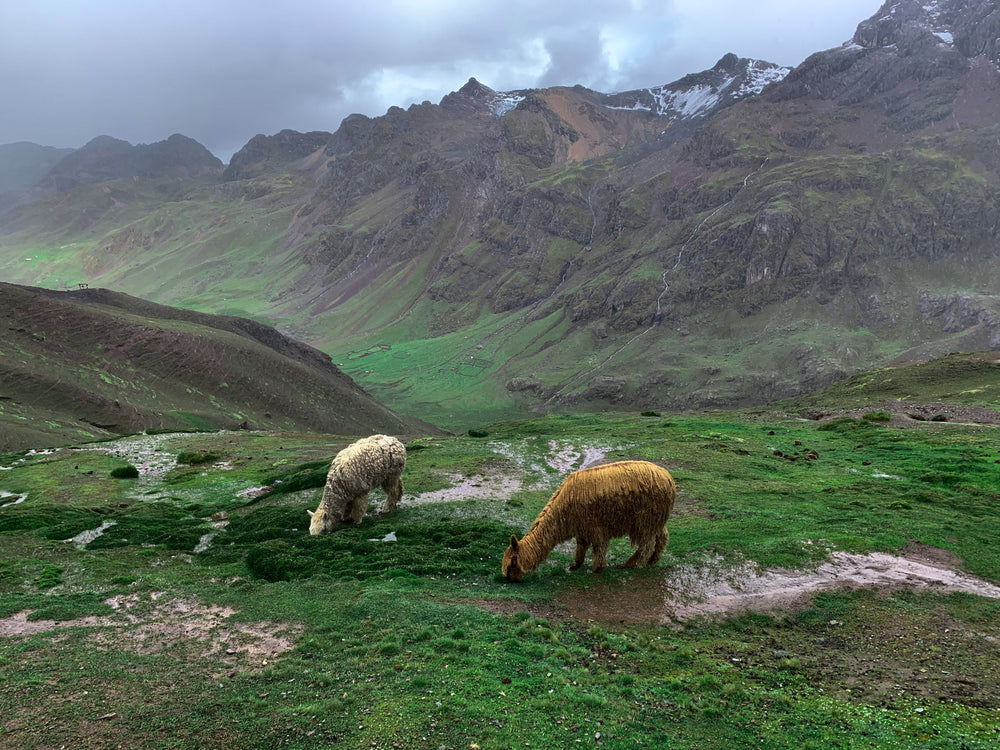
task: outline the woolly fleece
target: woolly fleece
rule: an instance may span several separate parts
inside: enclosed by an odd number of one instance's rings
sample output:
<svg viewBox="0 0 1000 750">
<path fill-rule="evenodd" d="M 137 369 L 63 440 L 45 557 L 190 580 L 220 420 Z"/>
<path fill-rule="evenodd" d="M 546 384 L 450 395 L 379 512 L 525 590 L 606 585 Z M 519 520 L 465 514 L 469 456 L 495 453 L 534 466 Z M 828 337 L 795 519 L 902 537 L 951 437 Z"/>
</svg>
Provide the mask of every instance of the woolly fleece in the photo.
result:
<svg viewBox="0 0 1000 750">
<path fill-rule="evenodd" d="M 583 565 L 587 549 L 593 546 L 593 571 L 598 574 L 605 566 L 610 539 L 627 535 L 637 550 L 621 567 L 651 565 L 658 561 L 668 542 L 668 535 L 665 525 L 672 510 L 676 495 L 675 484 L 669 472 L 653 463 L 642 461 L 624 461 L 577 471 L 566 478 L 543 509 L 524 538 L 519 541 L 513 534 L 502 561 L 502 572 L 509 581 L 518 581 L 541 564 L 556 545 L 575 537 L 577 543 L 572 571 Z"/>
<path fill-rule="evenodd" d="M 387 497 L 381 512 L 392 511 L 401 499 L 403 488 L 401 477 L 406 461 L 406 450 L 402 443 L 394 437 L 383 435 L 374 435 L 357 441 L 341 451 L 334 458 L 328 473 L 321 501 L 316 511 L 311 512 L 310 535 L 328 534 L 342 521 L 353 520 L 355 524 L 360 524 L 367 508 L 368 495 L 371 490 L 380 487 L 386 492 Z"/>
</svg>

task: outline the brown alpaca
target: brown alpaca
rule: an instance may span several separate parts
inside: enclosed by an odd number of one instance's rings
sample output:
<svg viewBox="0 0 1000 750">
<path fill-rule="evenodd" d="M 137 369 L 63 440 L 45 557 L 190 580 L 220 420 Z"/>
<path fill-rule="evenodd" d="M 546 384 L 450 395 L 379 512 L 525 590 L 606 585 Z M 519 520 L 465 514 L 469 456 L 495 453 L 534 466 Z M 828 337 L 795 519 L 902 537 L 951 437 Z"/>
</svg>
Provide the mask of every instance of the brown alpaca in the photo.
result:
<svg viewBox="0 0 1000 750">
<path fill-rule="evenodd" d="M 541 564 L 556 545 L 576 537 L 575 560 L 569 569 L 576 570 L 583 565 L 588 547 L 593 547 L 593 572 L 598 573 L 605 568 L 607 548 L 611 539 L 628 535 L 636 550 L 621 567 L 633 567 L 656 564 L 669 541 L 665 525 L 674 504 L 676 489 L 672 477 L 665 469 L 646 461 L 624 461 L 581 470 L 570 474 L 552 496 L 522 540 L 513 535 L 503 557 L 502 572 L 509 581 L 518 581 Z"/>
<path fill-rule="evenodd" d="M 340 522 L 351 518 L 355 524 L 360 524 L 366 512 L 369 492 L 379 486 L 388 494 L 381 512 L 392 511 L 401 499 L 403 488 L 401 477 L 406 461 L 406 450 L 402 443 L 394 437 L 382 435 L 374 435 L 357 441 L 338 453 L 332 463 L 328 473 L 321 501 L 316 511 L 307 511 L 311 517 L 310 535 L 330 533 Z"/>
</svg>

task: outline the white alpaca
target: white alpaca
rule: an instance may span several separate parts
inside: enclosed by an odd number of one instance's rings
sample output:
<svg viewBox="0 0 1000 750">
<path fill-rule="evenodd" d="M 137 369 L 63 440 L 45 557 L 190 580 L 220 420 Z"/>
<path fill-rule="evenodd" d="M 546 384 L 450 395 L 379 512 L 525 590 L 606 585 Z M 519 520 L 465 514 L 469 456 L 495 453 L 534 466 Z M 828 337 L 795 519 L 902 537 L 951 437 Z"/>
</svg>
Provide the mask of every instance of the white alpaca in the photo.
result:
<svg viewBox="0 0 1000 750">
<path fill-rule="evenodd" d="M 374 435 L 357 441 L 338 453 L 332 463 L 328 473 L 321 501 L 316 511 L 307 511 L 311 517 L 310 535 L 328 534 L 341 522 L 351 518 L 355 524 L 360 524 L 366 511 L 369 492 L 379 486 L 388 494 L 381 512 L 392 511 L 401 499 L 403 488 L 401 476 L 406 460 L 406 450 L 402 443 L 394 437 L 383 435 Z"/>
</svg>

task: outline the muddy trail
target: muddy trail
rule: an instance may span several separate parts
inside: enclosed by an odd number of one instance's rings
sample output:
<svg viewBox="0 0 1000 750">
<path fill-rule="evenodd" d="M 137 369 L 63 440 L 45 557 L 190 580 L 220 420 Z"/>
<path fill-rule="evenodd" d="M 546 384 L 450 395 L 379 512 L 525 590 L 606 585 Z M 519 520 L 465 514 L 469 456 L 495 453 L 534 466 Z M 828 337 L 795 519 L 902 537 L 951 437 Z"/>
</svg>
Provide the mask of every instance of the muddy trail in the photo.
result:
<svg viewBox="0 0 1000 750">
<path fill-rule="evenodd" d="M 626 584 L 603 584 L 561 597 L 559 603 L 570 617 L 620 624 L 634 624 L 644 622 L 679 623 L 699 617 L 714 618 L 730 616 L 749 611 L 770 614 L 789 613 L 805 607 L 819 592 L 864 589 L 887 592 L 903 589 L 941 593 L 961 592 L 1000 600 L 1000 587 L 960 572 L 957 563 L 947 551 L 921 545 L 912 545 L 897 556 L 884 553 L 855 554 L 832 551 L 824 562 L 811 570 L 760 569 L 749 563 L 735 563 L 716 558 L 671 565 L 662 575 L 630 579 Z"/>
</svg>

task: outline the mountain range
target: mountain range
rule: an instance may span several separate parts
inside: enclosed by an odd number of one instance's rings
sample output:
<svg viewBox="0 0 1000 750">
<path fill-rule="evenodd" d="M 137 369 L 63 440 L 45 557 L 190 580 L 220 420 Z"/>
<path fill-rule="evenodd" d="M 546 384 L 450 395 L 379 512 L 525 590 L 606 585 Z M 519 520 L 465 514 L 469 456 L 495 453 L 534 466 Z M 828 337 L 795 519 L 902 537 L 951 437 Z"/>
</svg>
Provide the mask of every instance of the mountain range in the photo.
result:
<svg viewBox="0 0 1000 750">
<path fill-rule="evenodd" d="M 193 140 L 177 135 L 157 145 L 135 146 L 103 136 L 47 166 L 3 185 L 0 224 L 0 273 L 8 281 L 58 289 L 86 282 L 175 307 L 258 320 L 323 351 L 378 399 L 397 410 L 453 429 L 543 410 L 626 408 L 680 409 L 756 404 L 825 386 L 859 370 L 956 351 L 1000 349 L 998 230 L 1000 215 L 1000 10 L 989 0 L 889 1 L 842 46 L 813 54 L 794 70 L 726 54 L 712 69 L 644 90 L 604 94 L 578 86 L 498 92 L 474 79 L 437 103 L 390 109 L 383 117 L 349 116 L 336 131 L 255 136 L 225 166 Z"/>
</svg>

